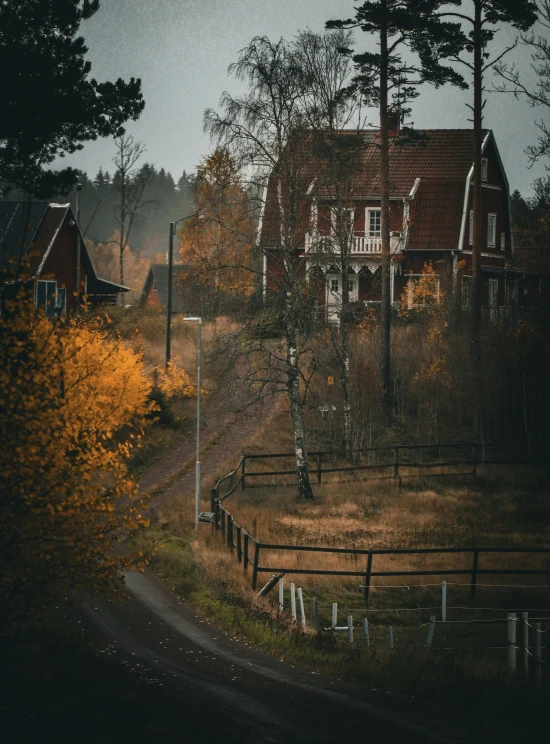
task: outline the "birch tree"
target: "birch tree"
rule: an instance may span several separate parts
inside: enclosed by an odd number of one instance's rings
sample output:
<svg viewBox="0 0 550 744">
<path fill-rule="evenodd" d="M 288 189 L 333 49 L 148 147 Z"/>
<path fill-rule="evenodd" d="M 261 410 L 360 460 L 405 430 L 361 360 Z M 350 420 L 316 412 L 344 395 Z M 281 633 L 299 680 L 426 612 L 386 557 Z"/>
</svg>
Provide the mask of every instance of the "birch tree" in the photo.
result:
<svg viewBox="0 0 550 744">
<path fill-rule="evenodd" d="M 242 336 L 242 348 L 254 352 L 255 361 L 246 374 L 248 380 L 261 391 L 284 389 L 288 397 L 293 433 L 299 498 L 310 500 L 314 497 L 310 481 L 304 410 L 310 377 L 314 366 L 311 347 L 308 342 L 311 308 L 307 267 L 299 252 L 308 223 L 312 184 L 309 151 L 314 135 L 309 128 L 308 112 L 313 101 L 320 107 L 326 105 L 315 92 L 299 61 L 296 43 L 290 44 L 281 40 L 275 44 L 265 37 L 256 37 L 240 53 L 238 61 L 229 68 L 230 72 L 247 85 L 248 92 L 238 98 L 224 92 L 221 101 L 221 114 L 209 109 L 205 114 L 205 127 L 218 144 L 228 149 L 239 163 L 247 168 L 251 183 L 257 187 L 263 184 L 268 200 L 263 205 L 263 229 L 259 236 L 257 248 L 263 257 L 264 267 L 270 266 L 270 281 L 264 285 L 265 300 L 273 308 L 268 323 L 276 325 L 282 336 L 281 346 L 265 344 L 263 340 L 253 341 L 248 333 Z M 337 45 L 318 49 L 328 72 L 341 62 Z"/>
</svg>

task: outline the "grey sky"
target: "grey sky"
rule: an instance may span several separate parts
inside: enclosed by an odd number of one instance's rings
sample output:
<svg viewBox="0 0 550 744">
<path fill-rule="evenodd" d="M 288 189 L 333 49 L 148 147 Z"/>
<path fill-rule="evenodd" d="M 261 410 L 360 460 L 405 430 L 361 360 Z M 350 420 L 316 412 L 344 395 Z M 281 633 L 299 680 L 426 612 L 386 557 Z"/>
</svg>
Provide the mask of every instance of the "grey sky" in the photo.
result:
<svg viewBox="0 0 550 744">
<path fill-rule="evenodd" d="M 291 38 L 297 31 L 306 27 L 321 32 L 327 19 L 353 16 L 353 2 L 349 0 L 102 0 L 99 12 L 81 28 L 88 44 L 93 76 L 100 80 L 134 76 L 142 78 L 146 108 L 139 121 L 130 125 L 128 131 L 146 144 L 147 160 L 170 171 L 177 179 L 183 170 L 192 171 L 210 147 L 209 139 L 202 132 L 202 115 L 205 108 L 216 107 L 223 89 L 236 90 L 236 82 L 226 74 L 228 65 L 236 59 L 237 52 L 255 35 Z M 527 195 L 534 177 L 545 174 L 542 163 L 530 171 L 524 151 L 526 146 L 535 142 L 538 133 L 533 121 L 543 114 L 508 95 L 489 95 L 484 124 L 494 130 L 512 187 Z M 459 128 L 468 126 L 469 112 L 465 105 L 471 95 L 448 86 L 438 91 L 425 87 L 414 106 L 412 119 L 418 128 Z M 112 171 L 113 142 L 104 140 L 86 145 L 83 151 L 62 161 L 95 175 L 100 165 Z M 529 72 L 529 58 L 525 50 L 515 50 L 515 60 Z M 357 49 L 364 48 L 368 37 L 358 33 Z M 513 38 L 513 32 L 501 32 L 500 45 Z"/>
</svg>

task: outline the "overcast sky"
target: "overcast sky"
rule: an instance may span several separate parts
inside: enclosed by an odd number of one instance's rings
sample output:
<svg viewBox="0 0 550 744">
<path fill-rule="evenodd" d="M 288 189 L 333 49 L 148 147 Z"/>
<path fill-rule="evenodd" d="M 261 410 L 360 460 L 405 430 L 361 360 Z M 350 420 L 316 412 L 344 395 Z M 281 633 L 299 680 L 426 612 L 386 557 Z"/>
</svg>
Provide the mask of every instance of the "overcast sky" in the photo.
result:
<svg viewBox="0 0 550 744">
<path fill-rule="evenodd" d="M 81 26 L 88 45 L 93 77 L 101 81 L 134 76 L 142 79 L 146 107 L 139 121 L 128 126 L 129 133 L 146 144 L 147 160 L 170 171 L 177 179 L 183 170 L 192 171 L 211 146 L 208 138 L 202 132 L 202 117 L 205 107 L 216 107 L 223 89 L 236 90 L 236 84 L 227 73 L 227 67 L 252 37 L 265 34 L 272 39 L 290 38 L 299 30 L 308 27 L 321 32 L 327 19 L 353 16 L 352 0 L 102 0 L 98 14 Z M 536 141 L 537 130 L 533 121 L 543 114 L 508 95 L 489 95 L 484 126 L 493 128 L 512 188 L 528 194 L 534 177 L 545 174 L 543 164 L 529 170 L 524 148 Z M 418 128 L 460 128 L 469 126 L 467 103 L 471 94 L 447 86 L 437 91 L 425 87 L 414 105 L 412 120 Z M 103 140 L 85 146 L 84 150 L 62 161 L 87 172 L 92 178 L 100 166 L 112 171 L 113 141 Z M 529 56 L 525 50 L 514 51 L 515 60 L 529 72 Z M 513 32 L 499 33 L 498 43 L 503 45 L 513 37 Z M 366 35 L 358 34 L 357 49 L 365 49 Z"/>
</svg>

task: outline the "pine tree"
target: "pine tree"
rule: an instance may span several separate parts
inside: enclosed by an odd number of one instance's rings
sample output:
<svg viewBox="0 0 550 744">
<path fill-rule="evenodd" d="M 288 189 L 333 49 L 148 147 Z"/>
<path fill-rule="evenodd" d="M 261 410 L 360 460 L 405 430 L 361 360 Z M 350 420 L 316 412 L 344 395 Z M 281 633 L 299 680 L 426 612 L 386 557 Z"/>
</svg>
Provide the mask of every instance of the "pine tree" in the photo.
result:
<svg viewBox="0 0 550 744">
<path fill-rule="evenodd" d="M 59 154 L 72 153 L 82 148 L 83 143 L 102 137 L 122 134 L 125 121 L 139 118 L 144 106 L 139 79 L 100 83 L 89 77 L 92 64 L 84 59 L 87 51 L 83 38 L 77 36 L 81 22 L 93 16 L 99 10 L 99 0 L 19 0 L 0 3 L 0 67 L 2 74 L 0 85 L 0 182 L 6 182 L 36 196 L 48 197 L 53 194 L 66 193 L 77 178 L 77 173 L 71 167 L 60 171 L 46 170 Z"/>
<path fill-rule="evenodd" d="M 442 0 L 368 0 L 357 7 L 355 18 L 342 21 L 329 21 L 326 28 L 358 28 L 376 38 L 378 52 L 366 52 L 354 55 L 358 73 L 355 79 L 355 85 L 368 105 L 377 105 L 379 112 L 380 136 L 380 180 L 382 259 L 382 292 L 380 330 L 380 375 L 382 388 L 387 396 L 390 389 L 391 288 L 390 208 L 389 164 L 390 160 L 389 123 L 390 101 L 399 109 L 417 95 L 415 86 L 424 82 L 430 82 L 437 86 L 449 82 L 465 87 L 462 77 L 451 69 L 440 64 L 440 60 L 457 54 L 465 42 L 459 24 L 441 21 L 438 12 L 443 4 Z M 410 52 L 414 52 L 417 62 L 411 62 Z"/>
</svg>

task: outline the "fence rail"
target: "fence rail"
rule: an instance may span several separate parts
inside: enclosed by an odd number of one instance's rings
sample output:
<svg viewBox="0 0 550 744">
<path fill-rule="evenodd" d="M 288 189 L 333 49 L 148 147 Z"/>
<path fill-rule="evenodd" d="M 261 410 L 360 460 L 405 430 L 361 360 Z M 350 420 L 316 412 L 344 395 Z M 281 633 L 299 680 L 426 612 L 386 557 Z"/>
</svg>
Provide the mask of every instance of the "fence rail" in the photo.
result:
<svg viewBox="0 0 550 744">
<path fill-rule="evenodd" d="M 470 576 L 470 598 L 475 599 L 477 588 L 477 578 L 481 575 L 515 575 L 550 576 L 550 569 L 480 567 L 480 557 L 492 554 L 510 555 L 515 554 L 550 554 L 550 548 L 528 547 L 474 547 L 452 548 L 386 549 L 339 548 L 305 545 L 291 545 L 264 543 L 254 537 L 239 523 L 222 503 L 240 487 L 245 488 L 247 479 L 252 477 L 294 474 L 294 471 L 246 471 L 246 461 L 268 460 L 293 457 L 288 453 L 265 454 L 243 455 L 235 469 L 217 481 L 211 492 L 211 510 L 213 514 L 213 529 L 221 531 L 222 537 L 231 552 L 236 552 L 237 560 L 242 563 L 246 572 L 252 563 L 252 588 L 257 589 L 258 575 L 263 573 L 361 577 L 364 581 L 364 599 L 367 606 L 373 577 L 440 576 Z M 510 461 L 479 460 L 479 445 L 475 443 L 446 443 L 434 445 L 402 445 L 355 450 L 355 454 L 392 451 L 393 457 L 391 463 L 344 467 L 322 468 L 322 457 L 342 454 L 338 451 L 311 452 L 310 457 L 317 457 L 317 481 L 321 483 L 322 473 L 350 471 L 384 467 L 392 467 L 394 477 L 400 478 L 400 467 L 431 467 L 451 464 L 472 465 L 468 474 L 475 476 L 479 462 L 503 463 L 510 464 Z M 267 550 L 292 553 L 309 552 L 351 556 L 364 556 L 366 561 L 365 570 L 331 570 L 319 568 L 314 569 L 276 565 L 261 565 L 260 558 Z M 400 556 L 445 555 L 450 554 L 471 556 L 471 565 L 466 568 L 450 568 L 443 565 L 433 568 L 406 570 L 374 570 L 373 563 L 376 556 Z M 454 460 L 410 462 L 400 458 L 400 452 L 412 452 L 423 449 L 428 451 L 439 450 L 469 450 L 472 458 L 463 462 Z M 531 462 L 522 462 L 521 464 L 538 464 Z"/>
<path fill-rule="evenodd" d="M 540 465 L 539 461 L 529 460 L 513 461 L 508 458 L 504 459 L 488 458 L 481 444 L 472 442 L 460 443 L 448 443 L 409 445 L 394 445 L 383 447 L 361 448 L 345 452 L 340 450 L 313 451 L 308 454 L 310 462 L 310 471 L 319 486 L 323 483 L 323 474 L 334 473 L 389 470 L 389 476 L 401 482 L 401 477 L 411 477 L 410 469 L 423 470 L 426 476 L 433 477 L 466 475 L 476 477 L 479 465 L 511 465 L 534 466 Z M 251 486 L 251 481 L 268 477 L 295 476 L 295 469 L 263 470 L 259 469 L 247 470 L 247 463 L 280 459 L 294 459 L 294 453 L 281 453 L 243 455 L 236 469 L 217 482 L 215 488 L 219 492 L 219 487 L 230 478 L 230 490 L 221 497 L 222 501 L 233 493 L 239 485 L 244 489 Z M 388 453 L 389 457 L 380 462 L 365 462 L 365 456 L 370 460 L 383 453 Z M 454 468 L 456 472 L 436 473 L 426 472 L 436 468 Z M 425 452 L 425 458 L 409 459 L 413 452 Z M 344 465 L 338 462 L 345 459 L 353 461 Z M 457 469 L 468 467 L 467 471 Z"/>
</svg>

